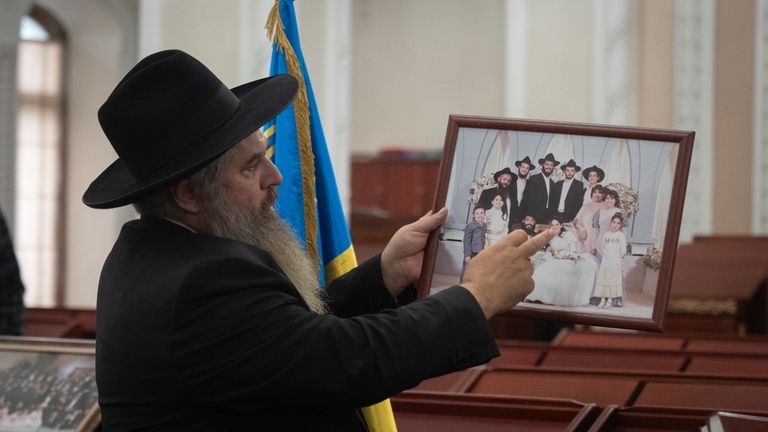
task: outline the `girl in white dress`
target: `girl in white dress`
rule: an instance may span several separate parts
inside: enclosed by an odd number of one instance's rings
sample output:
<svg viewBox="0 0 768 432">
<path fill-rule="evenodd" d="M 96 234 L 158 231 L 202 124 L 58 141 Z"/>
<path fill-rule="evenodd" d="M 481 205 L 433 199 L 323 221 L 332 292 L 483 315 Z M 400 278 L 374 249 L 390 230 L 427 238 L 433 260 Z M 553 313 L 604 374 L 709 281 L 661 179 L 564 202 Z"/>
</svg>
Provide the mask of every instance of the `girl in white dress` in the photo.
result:
<svg viewBox="0 0 768 432">
<path fill-rule="evenodd" d="M 604 192 L 603 207 L 593 215 L 593 227 L 596 231 L 596 238 L 594 244 L 595 248 L 593 252 L 598 256 L 602 256 L 603 238 L 605 234 L 609 232 L 612 218 L 617 212 L 621 212 L 620 204 L 621 205 L 617 192 L 608 188 L 603 188 Z"/>
<path fill-rule="evenodd" d="M 534 281 L 534 291 L 525 299 L 530 302 L 538 302 L 560 306 L 588 306 L 594 285 L 597 268 L 597 261 L 591 254 L 580 253 L 577 249 L 577 239 L 571 231 L 566 230 L 559 218 L 555 216 L 550 224 L 551 230 L 561 233 L 550 241 L 546 251 L 537 255 L 533 277 Z"/>
<path fill-rule="evenodd" d="M 492 201 L 492 207 L 486 211 L 486 247 L 493 245 L 508 234 L 508 214 L 506 206 L 501 195 L 495 195 Z"/>
<path fill-rule="evenodd" d="M 626 253 L 626 239 L 622 229 L 624 220 L 621 213 L 615 213 L 610 220 L 610 231 L 603 236 L 602 243 L 602 249 L 603 253 L 595 284 L 594 296 L 601 298 L 598 308 L 612 308 L 614 300 L 623 296 L 623 280 L 622 259 Z"/>
</svg>

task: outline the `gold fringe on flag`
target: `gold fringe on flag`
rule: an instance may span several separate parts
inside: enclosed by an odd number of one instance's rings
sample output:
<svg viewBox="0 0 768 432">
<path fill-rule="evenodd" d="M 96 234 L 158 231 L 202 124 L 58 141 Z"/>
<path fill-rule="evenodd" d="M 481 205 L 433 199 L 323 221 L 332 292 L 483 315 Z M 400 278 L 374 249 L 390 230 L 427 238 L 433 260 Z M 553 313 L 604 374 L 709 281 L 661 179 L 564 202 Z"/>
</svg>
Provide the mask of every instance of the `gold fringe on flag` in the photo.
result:
<svg viewBox="0 0 768 432">
<path fill-rule="evenodd" d="M 266 26 L 268 37 L 285 55 L 289 73 L 297 79 L 299 83 L 298 93 L 294 101 L 294 111 L 301 167 L 307 254 L 315 265 L 315 269 L 317 273 L 322 266 L 319 262 L 320 256 L 317 243 L 318 230 L 315 207 L 316 203 L 314 158 L 311 141 L 309 107 L 307 92 L 305 82 L 298 59 L 284 31 L 284 27 L 279 12 L 279 0 L 276 1 L 268 17 Z"/>
</svg>

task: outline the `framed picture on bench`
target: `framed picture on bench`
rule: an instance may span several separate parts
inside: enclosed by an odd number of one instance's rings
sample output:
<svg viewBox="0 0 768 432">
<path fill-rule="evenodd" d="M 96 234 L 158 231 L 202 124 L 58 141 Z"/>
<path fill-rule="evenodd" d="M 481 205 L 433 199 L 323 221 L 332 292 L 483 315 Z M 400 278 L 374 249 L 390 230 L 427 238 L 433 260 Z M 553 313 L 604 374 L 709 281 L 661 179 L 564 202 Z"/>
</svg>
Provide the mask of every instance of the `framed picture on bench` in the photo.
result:
<svg viewBox="0 0 768 432">
<path fill-rule="evenodd" d="M 670 289 L 695 132 L 575 123 L 450 115 L 433 209 L 448 208 L 449 216 L 445 224 L 430 235 L 418 291 L 421 298 L 461 282 L 465 268 L 472 258 L 514 230 L 521 229 L 530 234 L 552 227 L 561 233 L 532 257 L 535 287 L 531 295 L 507 313 L 511 315 L 584 324 L 655 331 L 661 331 Z"/>
<path fill-rule="evenodd" d="M 0 337 L 0 431 L 64 431 L 91 432 L 96 431 L 101 422 L 95 376 L 95 346 L 94 341 L 13 337 Z"/>
</svg>

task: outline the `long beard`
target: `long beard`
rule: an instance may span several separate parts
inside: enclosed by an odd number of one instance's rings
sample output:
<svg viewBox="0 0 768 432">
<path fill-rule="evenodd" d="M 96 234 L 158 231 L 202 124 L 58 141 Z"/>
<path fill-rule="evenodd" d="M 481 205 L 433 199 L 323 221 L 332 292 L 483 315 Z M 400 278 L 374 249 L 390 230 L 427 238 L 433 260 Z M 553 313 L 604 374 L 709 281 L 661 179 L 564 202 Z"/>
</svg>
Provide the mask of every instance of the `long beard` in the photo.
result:
<svg viewBox="0 0 768 432">
<path fill-rule="evenodd" d="M 259 209 L 237 207 L 224 198 L 225 193 L 216 193 L 204 200 L 204 212 L 209 222 L 209 232 L 217 236 L 244 242 L 266 251 L 272 256 L 303 298 L 311 311 L 320 314 L 327 313 L 327 304 L 325 300 L 325 292 L 320 288 L 316 268 L 306 254 L 290 227 L 273 212 L 272 206 L 277 197 L 273 188 Z"/>
</svg>

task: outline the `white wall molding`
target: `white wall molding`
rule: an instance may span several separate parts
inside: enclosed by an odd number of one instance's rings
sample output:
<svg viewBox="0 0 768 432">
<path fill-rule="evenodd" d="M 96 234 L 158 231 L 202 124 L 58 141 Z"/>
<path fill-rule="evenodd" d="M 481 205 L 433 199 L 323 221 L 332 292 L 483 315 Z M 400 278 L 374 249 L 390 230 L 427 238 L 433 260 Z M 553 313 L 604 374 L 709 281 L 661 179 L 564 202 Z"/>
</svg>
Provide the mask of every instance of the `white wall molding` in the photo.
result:
<svg viewBox="0 0 768 432">
<path fill-rule="evenodd" d="M 696 136 L 693 151 L 680 236 L 680 242 L 689 242 L 695 234 L 708 234 L 712 232 L 713 195 L 713 123 L 715 16 L 715 0 L 676 0 L 675 11 L 675 117 L 674 122 L 675 128 L 696 131 Z"/>
<path fill-rule="evenodd" d="M 142 58 L 150 54 L 162 49 L 164 37 L 163 31 L 164 13 L 164 0 L 139 0 L 138 45 L 138 58 Z"/>
<path fill-rule="evenodd" d="M 505 24 L 505 31 L 504 86 L 505 92 L 504 107 L 505 115 L 511 117 L 525 117 L 525 86 L 526 48 L 527 44 L 526 33 L 526 6 L 527 0 L 506 0 L 504 4 Z"/>
<path fill-rule="evenodd" d="M 768 235 L 768 176 L 764 173 L 768 172 L 768 130 L 768 0 L 757 0 L 756 7 L 755 44 L 755 80 L 753 154 L 753 166 L 752 233 L 758 235 Z"/>
<path fill-rule="evenodd" d="M 637 16 L 635 3 L 630 0 L 593 0 L 593 72 L 592 76 L 593 90 L 593 121 L 599 123 L 633 125 L 637 123 L 637 78 L 636 70 L 637 34 Z"/>
<path fill-rule="evenodd" d="M 274 3 L 272 0 L 239 0 L 238 29 L 238 41 L 239 59 L 238 84 L 248 82 L 268 75 L 271 61 L 271 45 L 267 37 L 266 24 L 268 15 Z"/>
<path fill-rule="evenodd" d="M 323 93 L 327 99 L 322 104 L 318 102 L 326 141 L 330 155 L 344 213 L 349 218 L 350 180 L 351 172 L 350 151 L 350 118 L 352 95 L 352 0 L 338 0 L 326 2 L 325 19 L 325 32 L 326 57 L 324 63 L 324 82 L 317 85 L 323 85 Z"/>
</svg>

